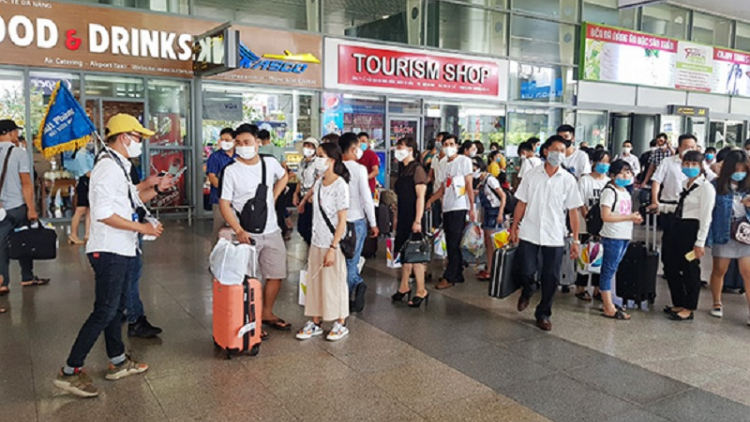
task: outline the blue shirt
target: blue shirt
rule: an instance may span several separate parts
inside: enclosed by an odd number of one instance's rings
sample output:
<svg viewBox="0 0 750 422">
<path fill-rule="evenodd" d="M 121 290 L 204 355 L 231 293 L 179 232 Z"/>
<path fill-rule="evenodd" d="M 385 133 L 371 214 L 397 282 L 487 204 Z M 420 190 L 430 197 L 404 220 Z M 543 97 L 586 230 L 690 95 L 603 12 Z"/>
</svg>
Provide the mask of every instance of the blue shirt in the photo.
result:
<svg viewBox="0 0 750 422">
<path fill-rule="evenodd" d="M 64 168 L 72 173 L 76 179 L 77 179 L 85 175 L 93 170 L 95 160 L 93 154 L 85 149 L 87 148 L 82 148 L 75 152 L 67 152 L 64 156 Z"/>
<path fill-rule="evenodd" d="M 208 157 L 206 168 L 206 174 L 213 174 L 220 177 L 223 170 L 226 166 L 234 161 L 237 156 L 235 152 L 234 156 L 229 156 L 224 150 L 217 150 Z M 219 192 L 218 188 L 211 185 L 210 192 L 210 204 L 214 205 L 219 203 Z"/>
</svg>

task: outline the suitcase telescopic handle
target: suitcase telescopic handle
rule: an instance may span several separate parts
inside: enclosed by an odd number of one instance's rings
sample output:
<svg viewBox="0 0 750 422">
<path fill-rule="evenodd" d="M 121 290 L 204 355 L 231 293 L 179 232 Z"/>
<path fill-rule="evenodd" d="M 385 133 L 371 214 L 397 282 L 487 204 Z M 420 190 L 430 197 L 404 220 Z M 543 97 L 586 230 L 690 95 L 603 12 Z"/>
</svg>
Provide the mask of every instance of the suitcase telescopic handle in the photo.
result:
<svg viewBox="0 0 750 422">
<path fill-rule="evenodd" d="M 648 250 L 657 250 L 658 229 L 658 219 L 656 214 L 646 212 L 646 240 L 645 245 Z"/>
</svg>

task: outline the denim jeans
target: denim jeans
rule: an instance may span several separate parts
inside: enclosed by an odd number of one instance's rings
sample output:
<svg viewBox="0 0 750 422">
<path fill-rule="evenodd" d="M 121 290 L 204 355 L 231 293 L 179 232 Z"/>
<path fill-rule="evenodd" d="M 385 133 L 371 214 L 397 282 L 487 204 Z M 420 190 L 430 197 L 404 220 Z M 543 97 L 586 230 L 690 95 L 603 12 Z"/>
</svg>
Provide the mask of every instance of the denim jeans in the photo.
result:
<svg viewBox="0 0 750 422">
<path fill-rule="evenodd" d="M 601 237 L 601 242 L 603 249 L 603 254 L 600 278 L 600 290 L 607 292 L 612 290 L 612 281 L 613 281 L 619 266 L 626 253 L 629 244 L 629 240 L 614 239 Z"/>
<path fill-rule="evenodd" d="M 139 286 L 139 282 L 142 272 L 142 257 L 140 253 L 138 253 L 131 263 L 131 270 L 129 284 L 129 297 L 127 309 L 127 313 L 128 323 L 135 323 L 145 313 L 143 304 L 140 298 Z"/>
<path fill-rule="evenodd" d="M 356 238 L 356 246 L 353 258 L 346 260 L 347 272 L 347 282 L 349 290 L 349 295 L 353 294 L 354 289 L 358 283 L 363 282 L 358 270 L 358 265 L 365 239 L 368 234 L 366 218 L 353 222 L 355 228 Z"/>
<path fill-rule="evenodd" d="M 102 332 L 104 333 L 107 356 L 111 358 L 120 356 L 126 351 L 122 339 L 122 325 L 121 321 L 128 303 L 129 291 L 129 282 L 132 278 L 133 262 L 137 258 L 108 253 L 92 253 L 87 256 L 95 274 L 95 298 L 94 309 L 80 330 L 66 363 L 69 367 L 78 368 L 83 366 L 86 358 Z"/>
<path fill-rule="evenodd" d="M 27 211 L 28 209 L 26 205 L 6 210 L 7 216 L 0 224 L 0 275 L 3 277 L 2 286 L 8 286 L 10 281 L 8 250 L 8 238 L 15 228 L 29 224 L 27 217 Z M 23 259 L 18 261 L 21 268 L 21 281 L 30 281 L 34 279 L 33 266 L 33 261 L 30 259 Z"/>
</svg>

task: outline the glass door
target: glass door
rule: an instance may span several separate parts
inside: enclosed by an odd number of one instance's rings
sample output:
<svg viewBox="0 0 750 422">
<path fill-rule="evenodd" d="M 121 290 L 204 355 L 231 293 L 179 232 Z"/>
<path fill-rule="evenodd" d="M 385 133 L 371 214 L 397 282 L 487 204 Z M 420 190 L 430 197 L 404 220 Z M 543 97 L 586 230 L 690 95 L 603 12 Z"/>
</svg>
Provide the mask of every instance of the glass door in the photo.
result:
<svg viewBox="0 0 750 422">
<path fill-rule="evenodd" d="M 387 157 L 389 157 L 387 171 L 394 182 L 398 174 L 398 164 L 395 158 L 394 152 L 397 141 L 402 138 L 410 137 L 416 140 L 419 145 L 421 142 L 421 132 L 422 126 L 420 117 L 392 116 L 388 118 L 388 135 L 387 139 L 389 139 Z M 390 182 L 386 182 L 390 187 Z"/>
</svg>

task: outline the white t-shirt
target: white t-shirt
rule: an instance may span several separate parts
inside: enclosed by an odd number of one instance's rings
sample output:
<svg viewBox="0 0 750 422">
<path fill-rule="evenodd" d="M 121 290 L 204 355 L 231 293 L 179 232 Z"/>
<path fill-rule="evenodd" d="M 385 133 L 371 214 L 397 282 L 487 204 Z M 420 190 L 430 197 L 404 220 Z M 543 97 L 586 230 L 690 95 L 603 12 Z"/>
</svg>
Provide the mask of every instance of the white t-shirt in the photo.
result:
<svg viewBox="0 0 750 422">
<path fill-rule="evenodd" d="M 483 184 L 484 193 L 490 203 L 492 208 L 498 208 L 501 206 L 501 202 L 497 195 L 495 190 L 501 187 L 499 182 L 494 176 L 488 175 Z"/>
<path fill-rule="evenodd" d="M 443 209 L 443 213 L 454 211 L 469 210 L 469 201 L 466 192 L 466 176 L 473 175 L 471 159 L 463 155 L 458 155 L 454 160 L 449 162 L 447 157 L 443 158 L 439 166 L 437 167 L 435 176 L 438 184 L 445 187 L 442 203 Z"/>
<path fill-rule="evenodd" d="M 565 157 L 562 164 L 564 168 L 576 177 L 576 179 L 580 179 L 583 175 L 591 173 L 591 167 L 589 155 L 580 149 L 576 149 L 570 156 Z"/>
<path fill-rule="evenodd" d="M 312 245 L 321 248 L 329 248 L 333 241 L 333 235 L 321 213 L 318 199 L 320 190 L 320 202 L 322 202 L 322 207 L 335 231 L 338 224 L 338 212 L 349 208 L 350 201 L 349 194 L 349 187 L 346 181 L 340 177 L 329 186 L 322 186 L 322 176 L 315 184 L 313 191 L 313 210 Z"/>
<path fill-rule="evenodd" d="M 247 201 L 255 197 L 256 191 L 262 180 L 261 175 L 262 164 L 248 165 L 238 160 L 225 168 L 222 183 L 221 199 L 231 201 L 232 208 L 240 214 Z M 285 175 L 285 171 L 278 161 L 272 157 L 263 158 L 266 168 L 267 202 L 267 220 L 265 228 L 262 234 L 269 234 L 280 230 L 277 221 L 273 191 L 274 184 Z"/>
<path fill-rule="evenodd" d="M 347 215 L 347 221 L 352 222 L 367 218 L 369 227 L 375 227 L 377 223 L 375 215 L 374 204 L 371 192 L 369 188 L 369 182 L 367 170 L 364 166 L 353 160 L 343 161 L 350 174 L 350 181 L 348 185 L 350 190 L 350 204 Z"/>
<path fill-rule="evenodd" d="M 641 171 L 639 157 L 631 153 L 627 156 L 623 154 L 617 156 L 614 160 L 622 159 L 630 165 L 634 175 L 638 175 Z"/>
<path fill-rule="evenodd" d="M 585 175 L 578 180 L 578 189 L 583 200 L 585 206 L 590 209 L 598 202 L 603 188 L 609 181 L 608 177 L 603 177 L 600 179 L 596 179 L 590 175 Z"/>
<path fill-rule="evenodd" d="M 521 167 L 518 173 L 518 178 L 523 178 L 529 170 L 530 170 L 543 164 L 542 160 L 535 156 L 534 157 L 528 158 L 523 159 Z"/>
<path fill-rule="evenodd" d="M 630 215 L 632 212 L 632 199 L 630 194 L 625 189 L 615 188 L 607 188 L 602 191 L 600 202 L 602 208 L 606 206 L 610 207 L 612 214 L 617 215 Z M 600 234 L 601 237 L 612 239 L 631 240 L 633 229 L 633 221 L 615 222 L 604 222 Z M 616 194 L 614 189 L 617 190 Z"/>
<path fill-rule="evenodd" d="M 539 246 L 560 247 L 565 246 L 565 237 L 567 233 L 566 222 L 566 211 L 579 208 L 583 205 L 576 183 L 575 177 L 560 167 L 550 178 L 543 165 L 531 170 L 521 182 L 516 193 L 516 199 L 527 204 L 525 213 L 520 224 L 519 237 L 523 240 Z"/>
</svg>

